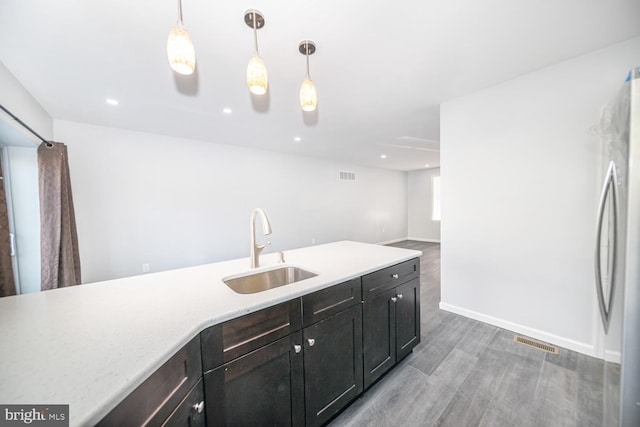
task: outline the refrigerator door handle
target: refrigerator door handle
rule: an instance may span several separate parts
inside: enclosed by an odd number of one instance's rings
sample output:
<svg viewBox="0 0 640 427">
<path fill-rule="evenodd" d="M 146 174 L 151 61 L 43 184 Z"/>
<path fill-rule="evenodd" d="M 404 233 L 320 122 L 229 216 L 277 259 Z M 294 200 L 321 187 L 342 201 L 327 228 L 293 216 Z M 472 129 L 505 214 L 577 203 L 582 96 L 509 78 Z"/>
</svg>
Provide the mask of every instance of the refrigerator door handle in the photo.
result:
<svg viewBox="0 0 640 427">
<path fill-rule="evenodd" d="M 609 318 L 614 292 L 617 258 L 617 248 L 618 196 L 618 185 L 617 174 L 615 163 L 611 160 L 606 174 L 600 200 L 598 214 L 596 236 L 595 261 L 596 291 L 603 325 L 606 333 L 608 330 L 610 318 Z M 611 264 L 611 268 L 609 276 L 609 297 L 607 303 L 605 303 L 601 267 L 601 249 L 602 228 L 606 203 L 610 194 L 611 196 L 611 212 L 613 221 L 612 239 L 612 243 L 609 248 Z"/>
<path fill-rule="evenodd" d="M 15 257 L 16 255 L 15 236 L 15 234 L 13 233 L 9 233 L 10 243 L 10 255 L 11 257 Z"/>
</svg>

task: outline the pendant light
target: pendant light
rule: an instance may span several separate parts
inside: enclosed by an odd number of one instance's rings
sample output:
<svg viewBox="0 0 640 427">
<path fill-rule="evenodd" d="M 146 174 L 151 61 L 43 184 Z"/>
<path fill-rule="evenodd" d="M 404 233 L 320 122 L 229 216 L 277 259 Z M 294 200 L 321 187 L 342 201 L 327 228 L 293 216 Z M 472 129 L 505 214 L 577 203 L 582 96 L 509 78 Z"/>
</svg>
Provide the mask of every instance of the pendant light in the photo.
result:
<svg viewBox="0 0 640 427">
<path fill-rule="evenodd" d="M 254 37 L 254 53 L 248 64 L 246 73 L 247 85 L 251 93 L 258 95 L 262 95 L 266 93 L 268 88 L 268 76 L 266 67 L 258 52 L 257 29 L 262 28 L 265 24 L 264 16 L 258 11 L 254 9 L 252 9 L 245 12 L 244 20 L 247 25 L 253 29 Z"/>
<path fill-rule="evenodd" d="M 181 0 L 178 0 L 178 20 L 176 24 L 172 29 L 169 35 L 167 43 L 167 53 L 170 66 L 175 72 L 185 75 L 191 75 L 195 69 L 195 52 L 192 40 L 189 34 L 183 25 L 182 8 Z"/>
<path fill-rule="evenodd" d="M 299 43 L 299 52 L 306 56 L 306 78 L 302 84 L 300 90 L 300 104 L 303 111 L 310 112 L 315 111 L 317 106 L 317 92 L 314 84 L 310 77 L 309 70 L 309 55 L 312 55 L 316 50 L 315 44 L 312 41 L 306 40 Z"/>
</svg>

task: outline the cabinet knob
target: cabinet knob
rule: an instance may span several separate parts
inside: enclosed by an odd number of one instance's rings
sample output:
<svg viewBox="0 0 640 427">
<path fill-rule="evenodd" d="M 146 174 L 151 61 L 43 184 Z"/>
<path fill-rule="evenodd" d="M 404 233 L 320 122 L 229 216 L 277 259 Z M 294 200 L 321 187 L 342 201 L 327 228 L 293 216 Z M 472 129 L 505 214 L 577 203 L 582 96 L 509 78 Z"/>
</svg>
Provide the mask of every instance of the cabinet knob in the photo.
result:
<svg viewBox="0 0 640 427">
<path fill-rule="evenodd" d="M 398 279 L 399 277 L 400 276 L 396 273 L 393 273 L 391 277 L 395 279 Z"/>
<path fill-rule="evenodd" d="M 395 303 L 397 300 L 397 298 L 396 297 L 392 297 L 391 300 L 391 301 Z"/>
<path fill-rule="evenodd" d="M 308 339 L 308 343 L 310 347 L 311 347 L 315 345 L 315 339 L 310 339 L 312 338 Z"/>
<path fill-rule="evenodd" d="M 293 346 L 295 353 L 300 353 L 302 349 L 302 346 L 300 345 L 295 345 Z"/>
<path fill-rule="evenodd" d="M 398 294 L 397 297 L 398 299 L 402 299 L 403 297 L 403 295 L 402 294 Z"/>
<path fill-rule="evenodd" d="M 200 402 L 193 405 L 193 409 L 198 413 L 202 413 L 204 409 L 205 404 L 204 401 L 200 401 Z"/>
</svg>

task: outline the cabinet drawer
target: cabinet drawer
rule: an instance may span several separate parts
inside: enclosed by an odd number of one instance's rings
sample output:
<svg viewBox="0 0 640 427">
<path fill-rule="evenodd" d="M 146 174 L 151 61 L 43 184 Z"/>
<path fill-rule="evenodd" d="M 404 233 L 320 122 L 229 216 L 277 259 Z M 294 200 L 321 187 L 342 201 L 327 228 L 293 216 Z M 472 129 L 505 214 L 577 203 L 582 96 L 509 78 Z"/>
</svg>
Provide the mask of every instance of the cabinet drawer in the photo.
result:
<svg viewBox="0 0 640 427">
<path fill-rule="evenodd" d="M 361 280 L 359 277 L 348 281 L 313 293 L 302 297 L 303 315 L 303 320 L 304 326 L 307 326 L 327 318 L 348 308 L 356 304 L 360 304 L 362 299 L 361 284 Z"/>
<path fill-rule="evenodd" d="M 363 298 L 365 301 L 377 293 L 387 290 L 420 276 L 420 268 L 419 257 L 381 270 L 362 277 L 363 293 Z"/>
<path fill-rule="evenodd" d="M 138 387 L 104 418 L 99 422 L 97 426 L 152 425 L 159 425 L 170 415 L 201 377 L 200 341 L 198 336 L 187 344 Z"/>
<path fill-rule="evenodd" d="M 205 427 L 204 396 L 203 382 L 201 378 L 199 381 L 169 417 L 162 425 L 162 427 Z"/>
<path fill-rule="evenodd" d="M 300 297 L 296 299 L 267 308 L 211 327 L 201 333 L 203 370 L 206 372 L 234 359 L 301 329 L 302 325 L 302 318 Z"/>
</svg>

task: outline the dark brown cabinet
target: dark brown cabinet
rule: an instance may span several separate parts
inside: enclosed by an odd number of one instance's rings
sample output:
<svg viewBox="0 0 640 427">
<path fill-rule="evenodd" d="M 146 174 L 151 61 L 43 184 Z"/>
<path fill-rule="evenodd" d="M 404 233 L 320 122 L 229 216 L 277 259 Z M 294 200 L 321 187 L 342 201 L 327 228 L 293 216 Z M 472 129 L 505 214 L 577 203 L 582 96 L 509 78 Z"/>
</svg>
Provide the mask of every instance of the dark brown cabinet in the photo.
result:
<svg viewBox="0 0 640 427">
<path fill-rule="evenodd" d="M 362 308 L 359 298 L 352 302 L 350 307 L 303 329 L 304 345 L 304 363 L 306 426 L 320 426 L 327 421 L 361 393 L 363 389 L 362 354 Z M 338 293 L 345 291 L 337 288 Z"/>
<path fill-rule="evenodd" d="M 201 333 L 207 426 L 292 426 L 304 424 L 304 388 L 302 338 L 302 313 L 300 297 L 211 327 Z"/>
<path fill-rule="evenodd" d="M 363 344 L 364 388 L 368 387 L 399 361 L 410 353 L 420 340 L 420 306 L 419 283 L 419 261 L 415 259 L 379 271 L 363 277 Z"/>
<path fill-rule="evenodd" d="M 301 350 L 297 351 L 302 342 L 302 332 L 297 332 L 251 352 L 206 373 L 204 378 L 206 401 L 207 426 L 296 426 L 304 424 L 304 400 L 303 355 Z"/>
<path fill-rule="evenodd" d="M 362 361 L 362 327 L 361 282 L 359 278 L 212 327 L 202 333 L 207 426 L 311 426 L 322 425 L 363 391 Z M 237 356 L 239 347 L 244 348 L 246 354 L 231 359 L 230 354 Z M 283 331 L 290 332 L 286 337 L 279 338 Z M 274 342 L 265 344 L 269 339 Z"/>
</svg>

